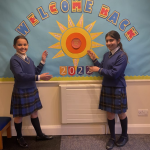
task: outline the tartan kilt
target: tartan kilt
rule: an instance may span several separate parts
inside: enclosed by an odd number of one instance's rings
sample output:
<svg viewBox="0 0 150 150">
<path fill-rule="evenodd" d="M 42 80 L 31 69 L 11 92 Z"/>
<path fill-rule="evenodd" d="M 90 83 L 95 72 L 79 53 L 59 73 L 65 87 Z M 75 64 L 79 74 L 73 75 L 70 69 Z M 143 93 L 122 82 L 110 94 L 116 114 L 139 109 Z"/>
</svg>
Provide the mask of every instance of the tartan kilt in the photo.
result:
<svg viewBox="0 0 150 150">
<path fill-rule="evenodd" d="M 22 117 L 27 116 L 33 113 L 33 112 L 38 110 L 42 108 L 42 106 L 39 96 L 38 89 L 35 87 L 31 88 L 23 89 L 18 88 L 14 88 L 12 94 L 11 101 L 10 114 L 13 114 L 13 117 Z"/>
<path fill-rule="evenodd" d="M 100 98 L 99 109 L 104 110 L 108 112 L 114 113 L 116 114 L 120 114 L 126 112 L 128 108 L 127 104 L 127 100 L 126 87 L 120 87 L 122 88 L 114 87 L 108 87 L 102 86 Z"/>
</svg>

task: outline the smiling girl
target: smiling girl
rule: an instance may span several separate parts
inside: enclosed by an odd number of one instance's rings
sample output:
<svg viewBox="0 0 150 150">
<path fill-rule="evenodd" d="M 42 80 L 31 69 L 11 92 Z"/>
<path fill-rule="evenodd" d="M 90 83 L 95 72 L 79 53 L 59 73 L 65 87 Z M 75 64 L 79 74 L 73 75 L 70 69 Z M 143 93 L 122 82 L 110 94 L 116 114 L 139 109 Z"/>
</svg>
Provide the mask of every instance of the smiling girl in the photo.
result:
<svg viewBox="0 0 150 150">
<path fill-rule="evenodd" d="M 103 59 L 101 63 L 96 59 L 96 57 L 92 51 L 88 50 L 88 54 L 92 60 L 94 64 L 95 65 L 91 67 L 88 69 L 92 72 L 96 72 L 100 73 L 103 77 L 102 87 L 101 91 L 99 109 L 106 111 L 107 113 L 108 124 L 110 131 L 111 136 L 109 140 L 106 145 L 106 149 L 111 150 L 114 146 L 115 143 L 118 147 L 124 146 L 127 142 L 128 141 L 127 128 L 127 117 L 125 113 L 127 109 L 127 103 L 126 86 L 126 82 L 124 76 L 126 75 L 124 74 L 127 64 L 128 60 L 128 56 L 127 55 L 124 51 L 120 40 L 120 36 L 118 32 L 116 31 L 111 31 L 106 34 L 105 38 L 106 42 L 106 46 L 110 50 L 104 54 Z M 120 121 L 122 129 L 122 133 L 119 139 L 116 142 L 115 133 L 115 114 L 118 114 Z"/>
<path fill-rule="evenodd" d="M 26 55 L 26 53 L 28 49 L 28 41 L 24 36 L 20 35 L 16 37 L 15 37 L 14 41 L 14 45 L 13 45 L 16 50 L 16 54 L 10 59 L 10 69 L 12 72 L 14 76 L 14 84 L 11 101 L 11 106 L 10 113 L 13 114 L 14 119 L 14 123 L 17 134 L 17 143 L 22 147 L 28 147 L 28 145 L 22 135 L 22 118 L 26 116 L 30 115 L 31 119 L 31 122 L 35 130 L 37 135 L 36 138 L 38 140 L 45 140 L 52 139 L 52 136 L 48 136 L 42 133 L 39 120 L 38 117 L 38 112 L 42 107 L 41 101 L 40 101 L 38 89 L 37 89 L 35 81 L 42 80 L 49 80 L 53 77 L 47 73 L 40 74 L 44 66 L 48 52 L 46 51 L 45 50 L 42 54 L 42 59 L 40 63 L 36 68 L 34 64 L 34 63 L 31 59 L 31 58 Z"/>
</svg>

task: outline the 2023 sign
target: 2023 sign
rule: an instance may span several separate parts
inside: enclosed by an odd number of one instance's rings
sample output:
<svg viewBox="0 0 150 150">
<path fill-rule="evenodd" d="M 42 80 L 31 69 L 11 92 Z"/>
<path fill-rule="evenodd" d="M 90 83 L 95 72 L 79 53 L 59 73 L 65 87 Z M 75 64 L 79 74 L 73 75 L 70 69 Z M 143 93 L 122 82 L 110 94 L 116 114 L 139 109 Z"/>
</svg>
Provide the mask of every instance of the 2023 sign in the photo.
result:
<svg viewBox="0 0 150 150">
<path fill-rule="evenodd" d="M 69 67 L 65 66 L 61 66 L 59 67 L 60 75 L 64 76 L 68 74 L 71 76 L 75 75 L 77 71 L 77 74 L 81 76 L 82 75 L 84 75 L 84 66 L 76 66 L 78 67 L 72 66 L 67 66 Z M 89 66 L 87 66 L 85 67 L 86 73 L 87 75 L 91 75 L 93 73 L 89 71 Z"/>
</svg>

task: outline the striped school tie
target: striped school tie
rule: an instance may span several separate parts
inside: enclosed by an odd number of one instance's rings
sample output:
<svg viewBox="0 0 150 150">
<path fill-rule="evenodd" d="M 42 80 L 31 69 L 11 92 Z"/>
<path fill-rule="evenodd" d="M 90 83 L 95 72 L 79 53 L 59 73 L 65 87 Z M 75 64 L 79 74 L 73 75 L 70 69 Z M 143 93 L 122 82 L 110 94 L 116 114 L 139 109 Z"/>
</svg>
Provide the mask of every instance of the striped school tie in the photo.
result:
<svg viewBox="0 0 150 150">
<path fill-rule="evenodd" d="M 109 58 L 113 55 L 111 54 L 113 53 L 109 52 Z"/>
<path fill-rule="evenodd" d="M 29 59 L 26 57 L 25 56 L 25 61 L 29 63 Z"/>
</svg>

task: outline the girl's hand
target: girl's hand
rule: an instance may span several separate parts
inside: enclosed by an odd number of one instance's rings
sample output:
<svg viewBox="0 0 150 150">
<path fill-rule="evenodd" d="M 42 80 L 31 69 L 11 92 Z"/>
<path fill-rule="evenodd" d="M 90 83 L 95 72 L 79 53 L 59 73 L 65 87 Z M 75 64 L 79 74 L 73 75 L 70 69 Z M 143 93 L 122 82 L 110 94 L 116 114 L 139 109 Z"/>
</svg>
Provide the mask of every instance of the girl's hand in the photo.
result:
<svg viewBox="0 0 150 150">
<path fill-rule="evenodd" d="M 48 73 L 44 73 L 40 75 L 40 80 L 42 80 L 46 81 L 50 80 L 53 76 Z"/>
<path fill-rule="evenodd" d="M 45 50 L 42 54 L 42 60 L 45 64 L 46 58 L 48 54 L 47 50 Z"/>
<path fill-rule="evenodd" d="M 89 71 L 92 72 L 98 72 L 100 68 L 96 66 L 91 66 L 93 67 L 89 67 Z"/>
<path fill-rule="evenodd" d="M 87 50 L 88 55 L 89 55 L 92 60 L 95 60 L 96 58 L 95 54 L 90 50 Z"/>
</svg>

